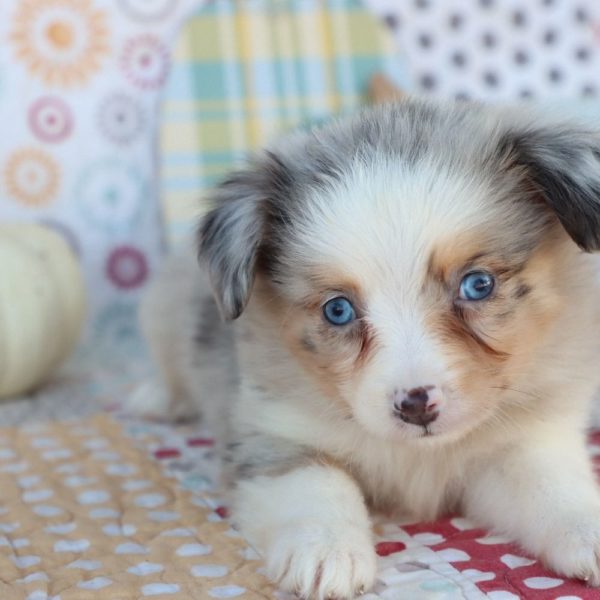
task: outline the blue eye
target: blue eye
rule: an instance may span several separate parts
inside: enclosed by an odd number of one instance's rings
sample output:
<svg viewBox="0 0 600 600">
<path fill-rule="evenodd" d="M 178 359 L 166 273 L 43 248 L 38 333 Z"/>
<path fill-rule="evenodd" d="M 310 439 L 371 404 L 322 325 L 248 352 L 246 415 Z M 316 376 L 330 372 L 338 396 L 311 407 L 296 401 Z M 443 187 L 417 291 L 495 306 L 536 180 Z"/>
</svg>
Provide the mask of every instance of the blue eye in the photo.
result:
<svg viewBox="0 0 600 600">
<path fill-rule="evenodd" d="M 464 300 L 475 301 L 482 300 L 488 297 L 493 291 L 495 282 L 493 276 L 483 271 L 475 271 L 466 275 L 461 281 L 459 291 L 460 298 Z"/>
<path fill-rule="evenodd" d="M 348 324 L 356 318 L 355 310 L 349 300 L 343 297 L 336 297 L 326 303 L 323 307 L 323 312 L 327 321 L 333 325 L 340 326 Z"/>
</svg>

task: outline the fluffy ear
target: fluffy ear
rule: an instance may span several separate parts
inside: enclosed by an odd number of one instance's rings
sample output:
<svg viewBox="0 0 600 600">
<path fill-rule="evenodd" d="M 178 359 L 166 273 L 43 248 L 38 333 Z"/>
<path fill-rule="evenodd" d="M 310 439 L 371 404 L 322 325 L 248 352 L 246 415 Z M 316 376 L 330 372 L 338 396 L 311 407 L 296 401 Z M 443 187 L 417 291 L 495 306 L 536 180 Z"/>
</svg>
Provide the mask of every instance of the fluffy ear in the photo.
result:
<svg viewBox="0 0 600 600">
<path fill-rule="evenodd" d="M 600 250 L 600 134 L 571 126 L 559 126 L 516 130 L 507 133 L 501 145 L 507 150 L 510 159 L 526 169 L 527 174 L 541 192 L 546 203 L 554 212 L 571 238 L 584 250 L 589 252 Z"/>
<path fill-rule="evenodd" d="M 207 266 L 214 294 L 222 315 L 227 320 L 237 319 L 243 311 L 248 301 L 253 285 L 258 256 L 278 197 L 291 182 L 286 168 L 275 155 L 267 153 L 244 170 L 233 174 L 216 189 L 212 199 L 215 207 L 201 222 L 199 230 L 199 257 Z"/>
</svg>

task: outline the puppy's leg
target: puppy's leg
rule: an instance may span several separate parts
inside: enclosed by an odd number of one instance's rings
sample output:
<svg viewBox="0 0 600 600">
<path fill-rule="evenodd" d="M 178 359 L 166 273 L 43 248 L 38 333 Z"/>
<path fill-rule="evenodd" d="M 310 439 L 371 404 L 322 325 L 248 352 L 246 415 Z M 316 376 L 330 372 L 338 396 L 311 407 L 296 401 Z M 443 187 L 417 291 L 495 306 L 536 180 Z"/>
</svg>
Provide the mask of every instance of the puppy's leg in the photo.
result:
<svg viewBox="0 0 600 600">
<path fill-rule="evenodd" d="M 202 414 L 208 425 L 220 432 L 223 426 L 216 422 L 236 386 L 237 371 L 232 333 L 221 320 L 205 274 L 198 268 L 192 251 L 169 257 L 145 294 L 140 307 L 140 324 L 156 369 L 151 379 L 138 387 L 128 400 L 126 409 L 137 414 L 173 420 L 182 420 Z"/>
<path fill-rule="evenodd" d="M 588 580 L 591 585 L 600 586 L 600 495 L 585 448 L 582 434 L 574 429 L 555 427 L 542 432 L 532 431 L 526 444 L 496 454 L 467 481 L 465 503 L 466 514 L 476 520 L 512 537 L 527 551 L 540 558 L 551 569 L 564 576 Z"/>
<path fill-rule="evenodd" d="M 261 475 L 237 482 L 234 498 L 234 517 L 244 533 L 264 553 L 268 575 L 285 590 L 298 593 L 300 597 L 321 600 L 329 598 L 350 599 L 372 587 L 376 571 L 374 550 L 368 513 L 361 493 L 355 481 L 341 469 L 312 462 L 279 475 Z"/>
</svg>

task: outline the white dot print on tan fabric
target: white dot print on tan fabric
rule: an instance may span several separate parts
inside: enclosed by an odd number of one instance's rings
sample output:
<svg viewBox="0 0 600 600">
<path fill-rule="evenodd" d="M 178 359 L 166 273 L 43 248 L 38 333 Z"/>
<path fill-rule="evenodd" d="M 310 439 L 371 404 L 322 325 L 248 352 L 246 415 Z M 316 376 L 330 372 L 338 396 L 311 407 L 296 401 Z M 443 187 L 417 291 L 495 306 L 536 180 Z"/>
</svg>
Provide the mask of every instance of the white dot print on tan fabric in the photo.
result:
<svg viewBox="0 0 600 600">
<path fill-rule="evenodd" d="M 37 485 L 41 482 L 41 478 L 36 475 L 31 475 L 27 476 L 19 477 L 17 481 L 19 486 L 24 489 L 27 489 Z"/>
<path fill-rule="evenodd" d="M 141 590 L 143 596 L 156 596 L 166 594 L 175 594 L 180 591 L 180 587 L 178 584 L 168 583 L 150 583 L 143 586 Z"/>
<path fill-rule="evenodd" d="M 24 555 L 18 556 L 12 555 L 14 556 L 10 556 L 10 559 L 15 566 L 21 569 L 26 569 L 39 564 L 41 561 L 41 557 L 34 555 Z"/>
<path fill-rule="evenodd" d="M 64 510 L 60 507 L 55 505 L 39 504 L 32 507 L 32 512 L 39 516 L 44 517 L 55 517 L 64 514 Z"/>
<path fill-rule="evenodd" d="M 77 524 L 73 522 L 67 523 L 61 523 L 53 525 L 49 525 L 44 528 L 45 532 L 59 535 L 63 535 L 71 533 L 77 528 Z"/>
<path fill-rule="evenodd" d="M 14 463 L 10 464 L 0 467 L 0 472 L 13 474 L 16 473 L 23 473 L 29 469 L 29 464 L 25 462 Z"/>
<path fill-rule="evenodd" d="M 147 480 L 128 480 L 121 485 L 121 489 L 125 491 L 138 491 L 146 489 L 152 486 L 152 482 Z"/>
<path fill-rule="evenodd" d="M 116 463 L 107 465 L 105 469 L 106 473 L 110 475 L 125 476 L 130 476 L 136 473 L 136 469 L 133 465 L 129 464 L 120 464 Z"/>
<path fill-rule="evenodd" d="M 93 519 L 98 519 L 119 518 L 121 514 L 116 510 L 109 508 L 101 507 L 99 508 L 94 508 L 89 512 L 89 516 Z"/>
<path fill-rule="evenodd" d="M 165 570 L 162 564 L 146 562 L 142 562 L 127 569 L 129 573 L 139 576 L 145 576 L 151 574 L 159 573 Z"/>
<path fill-rule="evenodd" d="M 57 449 L 52 449 L 42 452 L 41 457 L 46 461 L 55 461 L 69 458 L 73 455 L 70 450 L 62 448 L 55 448 Z"/>
<path fill-rule="evenodd" d="M 54 552 L 59 552 L 78 553 L 82 552 L 90 547 L 90 541 L 86 539 L 80 539 L 76 540 L 60 540 L 54 543 Z"/>
<path fill-rule="evenodd" d="M 49 578 L 46 572 L 41 571 L 37 571 L 17 580 L 17 584 L 25 584 L 33 582 L 44 581 L 49 581 Z"/>
<path fill-rule="evenodd" d="M 61 595 L 48 595 L 47 592 L 41 590 L 37 590 L 30 593 L 26 598 L 26 600 L 62 600 Z"/>
<path fill-rule="evenodd" d="M 119 425 L 107 417 L 90 418 L 92 435 L 73 433 L 88 431 L 88 425 L 52 424 L 44 428 L 44 434 L 11 430 L 3 447 L 15 452 L 8 459 L 9 470 L 0 471 L 0 486 L 4 497 L 14 499 L 0 508 L 0 571 L 11 586 L 19 586 L 19 598 L 52 598 L 60 596 L 60 600 L 100 600 L 113 597 L 122 600 L 148 598 L 183 600 L 188 598 L 235 597 L 239 595 L 249 599 L 271 597 L 272 586 L 256 569 L 259 563 L 242 558 L 248 546 L 242 538 L 227 535 L 230 526 L 227 521 L 211 522 L 206 502 L 201 503 L 173 479 L 164 476 L 158 465 L 125 437 Z M 120 462 L 97 461 L 97 452 L 109 451 L 120 456 Z M 44 460 L 43 452 L 66 450 L 54 460 Z M 0 597 L 9 599 L 0 581 Z"/>
<path fill-rule="evenodd" d="M 167 499 L 164 495 L 157 493 L 150 494 L 146 494 L 138 496 L 134 499 L 134 503 L 138 506 L 146 508 L 155 508 L 164 505 Z"/>
<path fill-rule="evenodd" d="M 109 523 L 103 526 L 102 529 L 103 533 L 108 536 L 131 536 L 135 534 L 137 529 L 134 525 L 130 524 Z"/>
<path fill-rule="evenodd" d="M 25 538 L 15 538 L 9 539 L 4 536 L 0 536 L 0 546 L 5 546 L 10 547 L 16 549 L 22 548 L 30 545 L 29 539 Z"/>
<path fill-rule="evenodd" d="M 79 475 L 73 475 L 66 477 L 63 481 L 64 485 L 71 487 L 80 487 L 90 485 L 96 482 L 98 478 L 90 477 L 86 477 Z"/>
<path fill-rule="evenodd" d="M 118 545 L 115 549 L 115 554 L 139 555 L 148 554 L 149 552 L 148 548 L 140 544 L 133 542 L 126 542 Z"/>
<path fill-rule="evenodd" d="M 110 499 L 110 495 L 107 491 L 103 490 L 88 490 L 81 493 L 77 496 L 78 503 L 85 505 L 96 504 L 101 504 L 106 502 Z"/>
<path fill-rule="evenodd" d="M 96 561 L 78 559 L 78 560 L 74 561 L 67 566 L 67 568 L 78 569 L 85 571 L 91 571 L 99 569 L 102 567 L 102 563 L 100 561 Z"/>
<path fill-rule="evenodd" d="M 33 438 L 31 441 L 31 446 L 38 449 L 49 448 L 54 448 L 59 446 L 59 442 L 55 438 L 41 437 L 39 438 Z"/>
<path fill-rule="evenodd" d="M 79 588 L 87 590 L 97 590 L 105 588 L 111 585 L 113 582 L 112 580 L 105 577 L 95 577 L 95 578 L 88 580 L 80 582 L 77 584 Z"/>
<path fill-rule="evenodd" d="M 77 472 L 81 469 L 80 465 L 75 464 L 71 463 L 68 463 L 57 466 L 54 471 L 61 474 L 72 474 Z"/>
<path fill-rule="evenodd" d="M 195 543 L 181 545 L 177 550 L 176 553 L 179 556 L 188 557 L 201 556 L 209 554 L 212 552 L 212 548 L 210 545 Z"/>
<path fill-rule="evenodd" d="M 34 490 L 28 491 L 22 494 L 22 500 L 27 503 L 33 503 L 38 502 L 49 499 L 53 496 L 54 492 L 49 489 L 43 489 L 39 490 Z"/>
<path fill-rule="evenodd" d="M 148 518 L 153 521 L 158 522 L 163 522 L 161 523 L 177 521 L 181 517 L 178 513 L 171 511 L 150 511 L 148 514 Z"/>
<path fill-rule="evenodd" d="M 108 440 L 104 438 L 93 438 L 83 442 L 82 446 L 88 449 L 95 450 L 106 448 L 109 444 Z"/>
<path fill-rule="evenodd" d="M 210 597 L 215 598 L 231 598 L 238 597 L 242 595 L 246 592 L 246 589 L 242 587 L 234 585 L 227 585 L 225 586 L 219 586 L 209 589 L 208 593 Z"/>
<path fill-rule="evenodd" d="M 93 460 L 104 462 L 110 462 L 117 461 L 121 459 L 121 457 L 118 453 L 111 451 L 97 450 L 99 451 L 95 451 L 90 455 Z"/>
<path fill-rule="evenodd" d="M 161 533 L 161 536 L 170 537 L 192 537 L 195 535 L 193 531 L 185 528 L 178 528 L 166 530 Z"/>
<path fill-rule="evenodd" d="M 0 460 L 3 460 L 12 459 L 16 457 L 15 452 L 8 448 L 0 448 Z"/>
<path fill-rule="evenodd" d="M 218 578 L 223 577 L 228 574 L 228 569 L 225 565 L 205 564 L 196 565 L 191 568 L 191 572 L 195 577 Z"/>
</svg>

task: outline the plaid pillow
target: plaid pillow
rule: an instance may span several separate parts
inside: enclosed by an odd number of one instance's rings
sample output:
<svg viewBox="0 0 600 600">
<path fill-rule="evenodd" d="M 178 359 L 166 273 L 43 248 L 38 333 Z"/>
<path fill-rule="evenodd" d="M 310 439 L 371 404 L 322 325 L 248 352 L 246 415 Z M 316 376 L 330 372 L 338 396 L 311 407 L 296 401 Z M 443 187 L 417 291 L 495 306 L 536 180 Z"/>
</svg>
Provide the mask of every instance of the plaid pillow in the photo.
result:
<svg viewBox="0 0 600 600">
<path fill-rule="evenodd" d="M 173 69 L 165 91 L 161 136 L 162 192 L 169 239 L 174 240 L 187 232 L 203 205 L 197 201 L 204 190 L 213 185 L 249 152 L 286 130 L 311 123 L 341 112 L 353 110 L 361 104 L 370 76 L 381 70 L 401 85 L 405 81 L 403 64 L 388 33 L 357 0 L 303 0 L 238 2 L 234 0 L 222 0 L 210 3 L 199 10 L 187 25 L 175 49 Z"/>
</svg>

